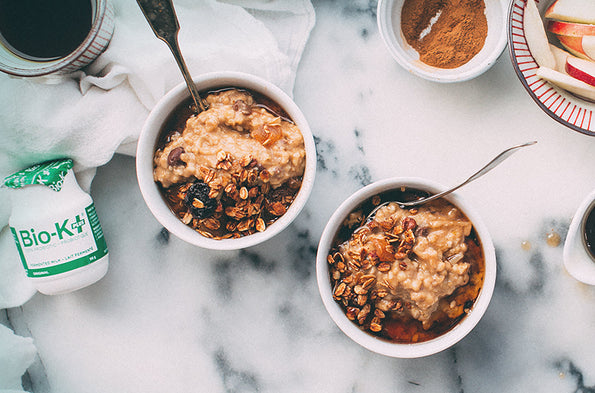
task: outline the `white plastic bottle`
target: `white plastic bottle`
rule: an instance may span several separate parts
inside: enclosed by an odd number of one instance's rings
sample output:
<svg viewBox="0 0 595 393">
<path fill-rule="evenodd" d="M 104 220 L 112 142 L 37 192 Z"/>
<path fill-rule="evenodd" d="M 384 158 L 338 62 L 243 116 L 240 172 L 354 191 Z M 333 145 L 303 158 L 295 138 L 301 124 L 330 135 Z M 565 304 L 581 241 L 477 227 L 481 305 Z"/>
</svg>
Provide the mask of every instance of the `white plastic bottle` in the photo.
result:
<svg viewBox="0 0 595 393">
<path fill-rule="evenodd" d="M 108 267 L 108 250 L 99 220 L 96 213 L 92 198 L 80 188 L 72 171 L 73 163 L 71 159 L 62 159 L 36 165 L 7 177 L 3 183 L 12 189 L 12 212 L 9 223 L 21 261 L 27 274 L 39 292 L 49 295 L 62 294 L 82 288 L 98 281 L 106 274 Z"/>
</svg>

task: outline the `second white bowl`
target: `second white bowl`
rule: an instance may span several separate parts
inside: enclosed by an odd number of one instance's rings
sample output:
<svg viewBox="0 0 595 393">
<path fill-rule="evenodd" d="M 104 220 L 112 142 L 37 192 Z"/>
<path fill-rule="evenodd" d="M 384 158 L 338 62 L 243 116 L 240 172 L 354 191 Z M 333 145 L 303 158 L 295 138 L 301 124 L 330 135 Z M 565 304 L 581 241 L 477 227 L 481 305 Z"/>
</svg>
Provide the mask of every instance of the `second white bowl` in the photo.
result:
<svg viewBox="0 0 595 393">
<path fill-rule="evenodd" d="M 322 300 L 330 316 L 337 325 L 348 337 L 369 350 L 388 356 L 400 358 L 414 358 L 426 356 L 439 352 L 457 343 L 474 328 L 486 311 L 492 296 L 495 285 L 496 275 L 496 257 L 490 234 L 478 214 L 473 210 L 469 204 L 455 194 L 451 194 L 445 198 L 461 210 L 473 224 L 483 250 L 485 262 L 485 276 L 482 288 L 470 311 L 455 327 L 436 338 L 424 342 L 409 344 L 394 343 L 380 339 L 362 330 L 352 321 L 348 319 L 340 305 L 334 299 L 329 274 L 329 264 L 327 260 L 327 256 L 332 246 L 333 240 L 338 230 L 348 215 L 358 206 L 367 199 L 386 191 L 399 189 L 405 187 L 435 193 L 445 190 L 443 186 L 428 180 L 417 178 L 389 178 L 369 185 L 356 192 L 340 205 L 331 217 L 324 230 L 319 243 L 316 264 L 317 278 L 319 290 Z"/>
</svg>

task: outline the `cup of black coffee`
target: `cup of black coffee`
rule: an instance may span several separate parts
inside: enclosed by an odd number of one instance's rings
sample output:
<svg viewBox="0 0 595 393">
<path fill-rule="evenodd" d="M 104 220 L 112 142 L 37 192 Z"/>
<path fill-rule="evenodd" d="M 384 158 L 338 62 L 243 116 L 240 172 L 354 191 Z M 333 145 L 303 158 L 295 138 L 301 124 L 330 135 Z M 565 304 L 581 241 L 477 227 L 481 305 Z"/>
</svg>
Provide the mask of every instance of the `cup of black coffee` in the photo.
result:
<svg viewBox="0 0 595 393">
<path fill-rule="evenodd" d="M 87 65 L 103 52 L 108 45 L 113 33 L 114 25 L 113 6 L 106 0 L 0 0 L 0 71 L 16 76 L 31 77 L 52 74 L 63 74 L 75 71 Z"/>
</svg>

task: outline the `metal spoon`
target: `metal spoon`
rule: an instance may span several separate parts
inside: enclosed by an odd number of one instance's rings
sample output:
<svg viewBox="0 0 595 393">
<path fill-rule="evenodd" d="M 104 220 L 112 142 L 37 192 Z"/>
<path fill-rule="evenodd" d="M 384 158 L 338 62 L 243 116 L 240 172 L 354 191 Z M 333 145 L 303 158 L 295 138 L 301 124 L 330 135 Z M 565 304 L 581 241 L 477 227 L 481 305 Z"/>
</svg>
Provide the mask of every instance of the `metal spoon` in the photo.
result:
<svg viewBox="0 0 595 393">
<path fill-rule="evenodd" d="M 136 0 L 155 35 L 167 44 L 171 51 L 183 75 L 188 88 L 195 104 L 197 110 L 203 111 L 207 109 L 207 105 L 201 98 L 188 70 L 179 48 L 178 39 L 179 23 L 173 5 L 172 0 Z"/>
<path fill-rule="evenodd" d="M 388 201 L 381 204 L 371 211 L 366 220 L 367 221 L 371 219 L 381 207 L 393 202 L 398 204 L 401 208 L 418 206 L 449 194 L 463 186 L 481 177 L 493 169 L 509 157 L 520 148 L 538 143 L 536 141 L 529 142 L 511 147 L 505 150 L 498 155 L 487 164 L 463 182 L 456 186 L 440 193 L 432 195 L 428 197 L 407 202 L 393 201 Z"/>
</svg>

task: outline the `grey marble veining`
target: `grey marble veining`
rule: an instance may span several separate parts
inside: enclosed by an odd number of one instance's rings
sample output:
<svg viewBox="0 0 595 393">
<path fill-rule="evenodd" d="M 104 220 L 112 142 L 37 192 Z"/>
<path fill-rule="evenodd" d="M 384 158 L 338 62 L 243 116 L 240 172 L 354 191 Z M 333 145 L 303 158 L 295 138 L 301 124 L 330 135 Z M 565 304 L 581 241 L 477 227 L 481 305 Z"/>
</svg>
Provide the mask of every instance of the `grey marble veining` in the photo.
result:
<svg viewBox="0 0 595 393">
<path fill-rule="evenodd" d="M 562 267 L 562 244 L 554 248 L 547 243 L 547 234 L 558 233 L 563 241 L 575 208 L 594 186 L 595 141 L 564 128 L 544 115 L 520 86 L 505 51 L 491 71 L 467 83 L 443 85 L 425 81 L 405 72 L 388 56 L 375 25 L 375 2 L 314 1 L 318 18 L 298 71 L 294 94 L 314 132 L 318 154 L 318 174 L 311 198 L 296 222 L 275 238 L 259 246 L 236 252 L 217 252 L 190 247 L 164 230 L 146 209 L 135 181 L 134 159 L 118 155 L 98 172 L 91 189 L 110 249 L 110 271 L 98 284 L 69 295 L 50 297 L 37 295 L 21 308 L 8 311 L 8 318 L 18 332 L 34 337 L 41 361 L 29 373 L 35 393 L 200 391 L 205 392 L 326 392 L 330 393 L 399 392 L 595 392 L 595 289 L 572 280 Z M 370 182 L 391 176 L 420 176 L 451 185 L 465 178 L 506 147 L 533 139 L 540 141 L 532 150 L 522 151 L 483 178 L 458 192 L 475 206 L 486 222 L 497 248 L 498 277 L 493 299 L 481 323 L 462 341 L 447 351 L 425 358 L 409 360 L 389 358 L 369 352 L 348 339 L 330 320 L 319 297 L 313 268 L 318 239 L 333 210 L 353 192 Z M 527 251 L 521 247 L 523 241 L 531 245 Z"/>
</svg>

